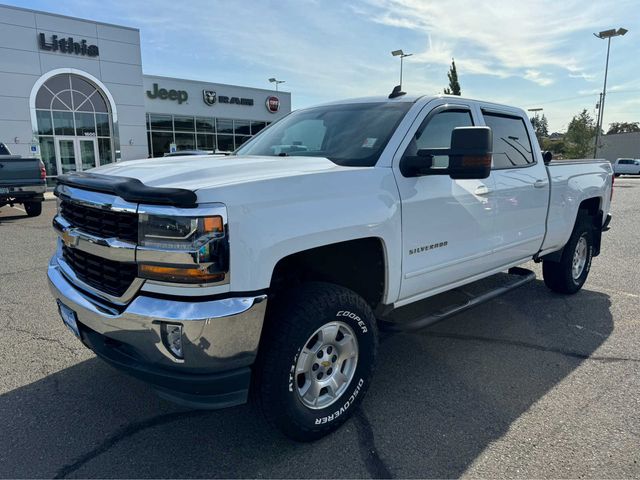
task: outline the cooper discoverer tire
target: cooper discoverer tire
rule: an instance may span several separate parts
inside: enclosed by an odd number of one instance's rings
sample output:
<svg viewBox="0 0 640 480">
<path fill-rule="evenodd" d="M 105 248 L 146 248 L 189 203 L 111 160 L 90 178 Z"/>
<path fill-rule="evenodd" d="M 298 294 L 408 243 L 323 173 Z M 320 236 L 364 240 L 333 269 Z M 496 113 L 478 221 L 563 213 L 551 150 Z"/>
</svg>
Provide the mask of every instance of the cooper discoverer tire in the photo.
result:
<svg viewBox="0 0 640 480">
<path fill-rule="evenodd" d="M 32 201 L 30 202 L 25 202 L 24 204 L 25 210 L 28 216 L 31 217 L 39 216 L 41 214 L 42 210 L 42 202 L 38 201 Z"/>
<path fill-rule="evenodd" d="M 579 291 L 586 281 L 590 269 L 593 252 L 593 225 L 589 216 L 580 212 L 570 239 L 565 246 L 559 262 L 555 262 L 547 260 L 543 260 L 543 275 L 544 281 L 548 288 L 559 293 L 573 294 Z"/>
<path fill-rule="evenodd" d="M 348 289 L 330 283 L 310 282 L 279 295 L 270 309 L 255 367 L 252 395 L 267 421 L 292 439 L 300 441 L 313 441 L 335 430 L 349 418 L 363 398 L 370 382 L 377 354 L 378 336 L 375 318 L 369 306 L 359 295 Z"/>
</svg>

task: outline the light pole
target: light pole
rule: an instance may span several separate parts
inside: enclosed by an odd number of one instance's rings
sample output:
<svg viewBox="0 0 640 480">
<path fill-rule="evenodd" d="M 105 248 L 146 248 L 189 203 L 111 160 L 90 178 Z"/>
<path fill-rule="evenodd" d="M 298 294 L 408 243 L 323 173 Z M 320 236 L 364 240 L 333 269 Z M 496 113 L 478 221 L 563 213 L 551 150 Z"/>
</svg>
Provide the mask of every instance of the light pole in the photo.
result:
<svg viewBox="0 0 640 480">
<path fill-rule="evenodd" d="M 278 79 L 271 77 L 273 78 L 269 78 L 268 81 L 275 84 L 275 89 L 277 93 L 278 91 L 278 85 L 282 83 L 285 83 L 285 81 L 280 80 L 276 80 Z"/>
<path fill-rule="evenodd" d="M 624 35 L 629 31 L 623 27 L 616 29 L 611 29 L 599 32 L 598 34 L 594 33 L 594 36 L 601 39 L 607 39 L 608 41 L 606 61 L 605 68 L 604 83 L 598 115 L 594 149 L 594 158 L 596 158 L 600 133 L 602 127 L 604 108 L 606 93 L 606 89 L 607 79 L 611 37 L 620 36 Z"/>
<path fill-rule="evenodd" d="M 395 50 L 390 53 L 394 56 L 399 56 L 401 61 L 400 72 L 400 88 L 402 87 L 403 69 L 403 59 L 406 57 L 414 55 L 410 53 L 406 54 L 401 49 L 399 50 Z"/>
</svg>

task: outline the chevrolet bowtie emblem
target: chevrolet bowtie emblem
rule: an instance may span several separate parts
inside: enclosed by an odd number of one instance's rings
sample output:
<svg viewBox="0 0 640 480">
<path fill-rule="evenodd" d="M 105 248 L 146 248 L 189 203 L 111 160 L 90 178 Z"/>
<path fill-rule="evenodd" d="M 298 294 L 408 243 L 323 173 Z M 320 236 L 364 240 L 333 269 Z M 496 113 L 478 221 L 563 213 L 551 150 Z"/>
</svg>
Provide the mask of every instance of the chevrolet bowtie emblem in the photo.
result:
<svg viewBox="0 0 640 480">
<path fill-rule="evenodd" d="M 68 247 L 75 247 L 77 244 L 78 238 L 70 233 L 70 231 L 66 230 L 62 232 L 62 240 L 64 244 Z"/>
</svg>

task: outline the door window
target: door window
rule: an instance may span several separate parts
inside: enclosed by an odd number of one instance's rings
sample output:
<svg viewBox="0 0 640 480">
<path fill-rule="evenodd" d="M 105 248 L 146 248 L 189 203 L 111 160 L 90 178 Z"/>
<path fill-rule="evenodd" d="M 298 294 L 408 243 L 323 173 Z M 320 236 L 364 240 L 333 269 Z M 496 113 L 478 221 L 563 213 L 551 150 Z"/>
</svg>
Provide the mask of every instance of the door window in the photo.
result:
<svg viewBox="0 0 640 480">
<path fill-rule="evenodd" d="M 452 130 L 457 127 L 473 126 L 473 122 L 470 111 L 461 109 L 451 109 L 442 111 L 431 117 L 427 117 L 417 131 L 410 143 L 405 152 L 405 156 L 413 156 L 417 155 L 418 150 L 424 149 L 443 148 L 450 148 Z M 434 156 L 432 164 L 433 168 L 448 168 L 448 156 Z"/>
<path fill-rule="evenodd" d="M 532 148 L 528 133 L 523 118 L 483 112 L 486 125 L 490 127 L 492 131 L 493 141 L 493 169 L 524 167 L 532 165 L 536 163 L 533 155 Z"/>
<path fill-rule="evenodd" d="M 74 144 L 74 140 L 70 139 L 68 140 L 58 139 L 61 168 L 63 174 L 70 172 L 76 171 L 76 164 Z"/>
<path fill-rule="evenodd" d="M 95 140 L 87 140 L 79 139 L 79 146 L 82 170 L 85 170 L 96 167 Z"/>
</svg>

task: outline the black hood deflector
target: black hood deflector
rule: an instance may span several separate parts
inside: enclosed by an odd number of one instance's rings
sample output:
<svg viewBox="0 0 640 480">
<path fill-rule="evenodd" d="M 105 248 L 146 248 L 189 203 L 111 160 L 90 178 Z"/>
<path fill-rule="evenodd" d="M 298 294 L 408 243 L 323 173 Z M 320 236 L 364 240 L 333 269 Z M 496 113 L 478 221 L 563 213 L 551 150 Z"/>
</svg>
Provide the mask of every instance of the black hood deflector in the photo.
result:
<svg viewBox="0 0 640 480">
<path fill-rule="evenodd" d="M 167 205 L 184 208 L 192 208 L 197 206 L 197 196 L 193 191 L 185 189 L 175 188 L 151 187 L 144 184 L 139 179 L 124 177 L 82 172 L 68 174 L 57 176 L 57 184 L 98 192 L 114 194 L 129 202 L 163 205 Z"/>
</svg>

